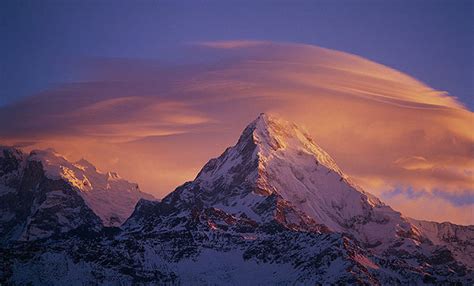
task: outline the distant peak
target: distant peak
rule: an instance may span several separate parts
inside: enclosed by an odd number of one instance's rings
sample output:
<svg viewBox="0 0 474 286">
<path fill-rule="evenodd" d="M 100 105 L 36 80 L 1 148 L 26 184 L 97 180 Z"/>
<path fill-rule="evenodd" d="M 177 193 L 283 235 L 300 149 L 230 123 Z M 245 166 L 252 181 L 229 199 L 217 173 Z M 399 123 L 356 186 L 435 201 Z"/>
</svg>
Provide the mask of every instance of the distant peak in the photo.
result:
<svg viewBox="0 0 474 286">
<path fill-rule="evenodd" d="M 11 146 L 8 146 L 0 145 L 0 158 L 3 157 L 12 157 L 21 158 L 22 154 L 21 150 Z"/>
</svg>

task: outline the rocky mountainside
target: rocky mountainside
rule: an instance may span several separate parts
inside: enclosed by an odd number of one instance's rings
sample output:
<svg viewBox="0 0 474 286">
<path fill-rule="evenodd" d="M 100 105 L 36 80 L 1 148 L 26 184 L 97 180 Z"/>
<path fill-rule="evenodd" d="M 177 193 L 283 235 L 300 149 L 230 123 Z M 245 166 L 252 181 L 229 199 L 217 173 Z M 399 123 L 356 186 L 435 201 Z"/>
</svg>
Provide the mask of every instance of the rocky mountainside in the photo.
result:
<svg viewBox="0 0 474 286">
<path fill-rule="evenodd" d="M 447 222 L 440 223 L 413 219 L 408 219 L 416 229 L 433 244 L 443 246 L 450 250 L 456 259 L 463 262 L 471 268 L 474 267 L 474 225 L 466 226 L 457 225 Z"/>
<path fill-rule="evenodd" d="M 137 201 L 141 198 L 153 199 L 153 197 L 140 191 L 137 185 L 120 178 L 117 174 L 109 172 L 105 174 L 98 172 L 92 164 L 84 160 L 74 163 L 70 162 L 52 150 L 36 150 L 27 155 L 14 148 L 0 147 L 0 207 L 1 221 L 0 225 L 1 233 L 0 238 L 2 242 L 14 240 L 32 240 L 69 232 L 78 229 L 87 229 L 98 231 L 104 226 L 118 226 L 129 217 L 133 211 Z"/>
<path fill-rule="evenodd" d="M 12 148 L 1 148 L 0 153 L 0 231 L 0 243 L 5 244 L 10 241 L 26 241 L 44 238 L 69 232 L 73 230 L 91 230 L 98 231 L 103 227 L 100 218 L 89 208 L 81 197 L 67 181 L 48 178 L 45 174 L 42 163 Z"/>
<path fill-rule="evenodd" d="M 200 172 L 194 181 L 185 183 L 159 202 L 142 199 L 138 202 L 133 213 L 120 228 L 100 227 L 93 212 L 79 232 L 64 230 L 61 236 L 30 241 L 10 241 L 7 247 L 0 248 L 0 261 L 4 266 L 0 276 L 0 283 L 44 285 L 91 284 L 126 285 L 130 284 L 241 285 L 303 285 L 326 284 L 398 285 L 445 284 L 472 284 L 474 280 L 472 257 L 472 227 L 423 222 L 406 218 L 351 182 L 338 167 L 332 158 L 317 145 L 307 133 L 291 123 L 262 114 L 244 130 L 236 145 L 227 149 L 222 155 L 209 161 Z M 68 183 L 77 190 L 75 194 L 85 193 L 89 184 L 76 175 L 80 182 Z M 2 164 L 2 170 L 18 169 L 14 163 Z M 83 208 L 92 212 L 93 208 L 89 203 Z M 15 193 L 6 188 L 2 193 Z M 30 190 L 35 188 L 31 185 L 23 188 Z M 3 158 L 20 156 L 16 153 Z"/>
</svg>

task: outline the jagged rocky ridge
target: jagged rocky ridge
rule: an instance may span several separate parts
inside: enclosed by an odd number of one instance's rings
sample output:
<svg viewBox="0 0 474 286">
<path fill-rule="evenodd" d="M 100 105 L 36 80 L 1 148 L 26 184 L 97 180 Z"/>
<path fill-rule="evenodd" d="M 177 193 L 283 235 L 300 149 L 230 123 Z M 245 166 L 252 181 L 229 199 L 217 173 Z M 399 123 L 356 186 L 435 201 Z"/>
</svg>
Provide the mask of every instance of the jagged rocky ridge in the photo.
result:
<svg viewBox="0 0 474 286">
<path fill-rule="evenodd" d="M 133 211 L 137 201 L 141 198 L 154 199 L 151 195 L 141 192 L 137 185 L 120 178 L 116 173 L 101 173 L 90 163 L 83 159 L 75 163 L 70 162 L 52 150 L 35 150 L 29 154 L 25 154 L 15 148 L 1 147 L 0 152 L 0 242 L 4 244 L 10 241 L 25 241 L 39 239 L 66 233 L 73 230 L 91 230 L 98 231 L 105 226 L 118 226 L 129 217 Z"/>
<path fill-rule="evenodd" d="M 179 187 L 160 202 L 140 200 L 130 218 L 118 229 L 90 227 L 95 223 L 88 221 L 80 231 L 64 232 L 62 236 L 25 242 L 13 242 L 1 250 L 0 262 L 4 264 L 0 282 L 60 285 L 73 281 L 77 284 L 230 284 L 253 285 L 322 284 L 414 285 L 423 284 L 472 284 L 473 227 L 440 224 L 407 219 L 355 185 L 347 178 L 332 159 L 303 131 L 293 124 L 262 114 L 246 128 L 235 146 L 229 148 L 219 157 L 208 162 L 194 180 Z"/>
</svg>

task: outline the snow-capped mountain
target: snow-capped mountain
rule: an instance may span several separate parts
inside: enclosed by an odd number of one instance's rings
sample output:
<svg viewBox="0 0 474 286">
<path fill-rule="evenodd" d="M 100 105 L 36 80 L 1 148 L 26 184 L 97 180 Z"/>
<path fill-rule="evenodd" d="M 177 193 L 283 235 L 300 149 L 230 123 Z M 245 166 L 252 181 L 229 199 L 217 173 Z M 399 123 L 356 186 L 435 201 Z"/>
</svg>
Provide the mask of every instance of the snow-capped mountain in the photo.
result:
<svg viewBox="0 0 474 286">
<path fill-rule="evenodd" d="M 245 129 L 237 144 L 227 150 L 218 158 L 207 163 L 197 177 L 194 184 L 199 186 L 208 197 L 212 198 L 211 204 L 237 215 L 241 213 L 255 217 L 253 206 L 267 196 L 273 194 L 279 195 L 312 218 L 317 222 L 325 225 L 335 232 L 349 232 L 360 241 L 373 247 L 387 246 L 387 242 L 399 237 L 410 236 L 417 239 L 409 222 L 396 212 L 376 198 L 353 184 L 339 168 L 331 157 L 316 144 L 307 133 L 294 124 L 262 114 Z M 247 209 L 242 211 L 242 203 Z M 236 204 L 235 199 L 240 203 Z"/>
<path fill-rule="evenodd" d="M 466 226 L 457 225 L 447 222 L 440 223 L 413 219 L 411 218 L 408 220 L 416 227 L 417 231 L 430 240 L 434 244 L 444 246 L 451 251 L 455 258 L 456 259 L 463 262 L 470 267 L 474 268 L 474 225 Z"/>
<path fill-rule="evenodd" d="M 39 161 L 33 160 L 16 149 L 1 147 L 0 153 L 0 244 L 4 244 L 10 241 L 25 241 L 39 239 L 62 234 L 75 230 L 88 231 L 99 231 L 102 227 L 100 219 L 85 203 L 79 194 L 66 181 L 53 179 L 46 177 L 42 165 Z"/>
<path fill-rule="evenodd" d="M 175 196 L 179 196 L 180 200 L 195 204 L 197 200 L 207 206 L 215 207 L 237 216 L 243 215 L 258 221 L 262 219 L 258 206 L 270 196 L 282 199 L 307 215 L 317 223 L 328 227 L 331 231 L 347 233 L 353 236 L 366 247 L 379 254 L 389 249 L 413 252 L 427 251 L 420 248 L 430 248 L 431 244 L 448 246 L 454 244 L 443 240 L 433 238 L 432 232 L 420 226 L 420 222 L 408 219 L 356 185 L 343 173 L 332 158 L 316 144 L 309 134 L 294 124 L 262 113 L 255 121 L 248 125 L 235 146 L 229 148 L 219 157 L 208 162 L 192 183 L 187 184 L 163 199 L 164 203 L 173 201 Z M 474 233 L 472 227 L 455 226 L 463 234 L 460 238 L 464 247 L 451 247 L 451 252 L 472 267 L 472 237 Z M 441 224 L 431 223 L 441 228 Z"/>
<path fill-rule="evenodd" d="M 0 282 L 41 285 L 86 284 L 126 285 L 131 284 L 153 285 L 158 284 L 212 285 L 281 285 L 348 284 L 375 285 L 472 284 L 474 280 L 472 257 L 473 228 L 419 221 L 406 218 L 357 186 L 341 171 L 332 158 L 317 145 L 306 132 L 290 122 L 262 114 L 247 126 L 235 146 L 229 148 L 219 157 L 209 161 L 199 173 L 194 181 L 185 183 L 160 201 L 139 200 L 132 214 L 118 230 L 105 227 L 82 236 L 70 231 L 54 239 L 33 241 L 25 243 L 13 242 L 0 250 L 0 264 L 6 265 L 0 273 Z M 63 176 L 78 194 L 90 192 L 89 185 L 95 186 L 88 172 L 83 177 L 75 168 L 87 170 L 83 162 L 82 168 L 71 165 Z M 17 170 L 16 163 L 2 163 L 3 170 Z M 55 174 L 64 174 L 48 166 L 48 162 L 39 156 L 40 162 Z M 90 227 L 95 226 L 95 221 L 84 224 Z M 3 158 L 21 156 L 16 153 Z"/>
<path fill-rule="evenodd" d="M 113 172 L 101 173 L 91 163 L 84 159 L 71 163 L 59 154 L 51 150 L 36 150 L 32 151 L 28 159 L 29 160 L 41 162 L 46 176 L 51 179 L 62 179 L 68 182 L 79 193 L 86 203 L 101 219 L 105 226 L 119 226 L 129 217 L 139 199 L 144 198 L 150 200 L 154 200 L 153 196 L 147 193 L 141 192 L 138 185 L 121 178 L 117 173 Z"/>
<path fill-rule="evenodd" d="M 122 179 L 115 173 L 101 173 L 91 164 L 84 159 L 73 164 L 52 150 L 36 150 L 27 155 L 14 148 L 0 147 L 0 206 L 1 220 L 0 224 L 2 240 L 32 240 L 66 232 L 84 227 L 97 231 L 104 226 L 118 226 L 133 212 L 136 202 L 141 198 L 153 199 L 153 197 L 140 191 L 137 185 Z"/>
</svg>

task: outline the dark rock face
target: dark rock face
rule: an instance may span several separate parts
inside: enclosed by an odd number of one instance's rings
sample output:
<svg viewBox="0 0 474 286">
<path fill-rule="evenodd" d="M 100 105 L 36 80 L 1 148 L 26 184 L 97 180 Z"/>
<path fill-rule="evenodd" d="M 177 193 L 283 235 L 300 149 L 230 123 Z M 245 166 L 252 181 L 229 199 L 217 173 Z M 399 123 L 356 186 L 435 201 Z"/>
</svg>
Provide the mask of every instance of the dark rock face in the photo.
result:
<svg viewBox="0 0 474 286">
<path fill-rule="evenodd" d="M 20 151 L 13 148 L 3 148 L 2 153 L 4 154 L 3 155 L 0 159 L 0 176 L 3 177 L 6 175 L 13 173 L 19 169 L 22 159 L 23 155 Z"/>
<path fill-rule="evenodd" d="M 36 161 L 21 161 L 22 153 L 14 149 L 8 151 L 4 150 L 4 154 L 14 154 L 18 156 L 5 155 L 0 164 L 7 167 L 1 178 L 7 191 L 1 193 L 0 211 L 2 215 L 0 240 L 3 245 L 16 240 L 26 241 L 51 237 L 60 235 L 75 229 L 80 229 L 99 232 L 102 227 L 100 220 L 71 186 L 62 180 L 53 180 L 46 177 L 41 163 Z"/>
</svg>

